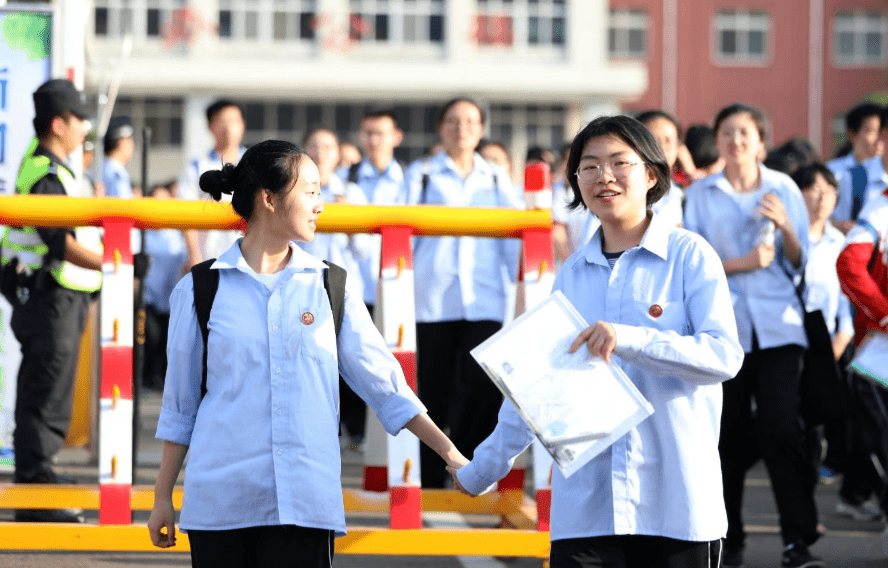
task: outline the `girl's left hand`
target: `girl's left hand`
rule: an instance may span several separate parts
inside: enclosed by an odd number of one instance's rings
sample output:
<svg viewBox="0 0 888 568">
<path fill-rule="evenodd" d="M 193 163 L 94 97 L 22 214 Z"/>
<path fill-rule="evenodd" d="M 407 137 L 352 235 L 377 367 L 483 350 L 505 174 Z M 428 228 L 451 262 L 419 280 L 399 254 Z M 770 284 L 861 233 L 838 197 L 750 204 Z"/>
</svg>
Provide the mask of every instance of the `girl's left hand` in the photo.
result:
<svg viewBox="0 0 888 568">
<path fill-rule="evenodd" d="M 581 332 L 574 341 L 568 351 L 570 353 L 574 353 L 585 342 L 590 352 L 593 356 L 602 357 L 606 363 L 610 364 L 610 355 L 614 353 L 617 342 L 615 330 L 611 324 L 606 322 L 599 321 Z"/>
<path fill-rule="evenodd" d="M 784 204 L 778 196 L 772 193 L 766 193 L 759 203 L 761 213 L 767 218 L 773 221 L 777 229 L 785 230 L 789 221 Z"/>
</svg>

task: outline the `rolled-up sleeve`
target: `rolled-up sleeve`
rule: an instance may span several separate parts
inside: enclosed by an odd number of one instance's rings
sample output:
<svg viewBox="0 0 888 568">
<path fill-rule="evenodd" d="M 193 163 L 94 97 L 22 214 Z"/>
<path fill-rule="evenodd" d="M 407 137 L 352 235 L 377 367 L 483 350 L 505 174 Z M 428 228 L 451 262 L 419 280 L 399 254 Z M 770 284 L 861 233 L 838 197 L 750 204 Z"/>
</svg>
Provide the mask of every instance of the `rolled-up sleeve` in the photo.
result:
<svg viewBox="0 0 888 568">
<path fill-rule="evenodd" d="M 394 435 L 401 431 L 409 420 L 427 410 L 407 383 L 400 365 L 387 346 L 372 320 L 361 298 L 346 291 L 343 319 L 337 342 L 340 373 L 345 381 L 374 411 L 387 432 Z"/>
<path fill-rule="evenodd" d="M 188 446 L 190 442 L 201 398 L 200 387 L 201 383 L 204 347 L 194 308 L 193 284 L 191 273 L 182 278 L 173 291 L 170 298 L 170 319 L 167 348 L 168 363 L 164 389 L 162 406 L 157 427 L 156 438 Z"/>
</svg>

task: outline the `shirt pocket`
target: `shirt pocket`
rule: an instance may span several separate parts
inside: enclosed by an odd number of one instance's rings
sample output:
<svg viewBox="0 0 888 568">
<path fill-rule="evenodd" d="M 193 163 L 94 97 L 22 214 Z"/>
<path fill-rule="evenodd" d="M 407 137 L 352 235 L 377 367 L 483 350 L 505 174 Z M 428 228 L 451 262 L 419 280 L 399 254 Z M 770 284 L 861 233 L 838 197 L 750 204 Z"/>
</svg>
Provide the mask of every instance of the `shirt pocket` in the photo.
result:
<svg viewBox="0 0 888 568">
<path fill-rule="evenodd" d="M 670 330 L 682 333 L 686 332 L 687 323 L 686 310 L 683 302 L 676 301 L 672 302 L 651 302 L 635 301 L 635 315 L 638 325 L 655 329 L 666 331 Z"/>
<path fill-rule="evenodd" d="M 332 319 L 332 314 L 322 313 L 307 308 L 301 310 L 294 323 L 302 331 L 299 335 L 300 353 L 324 369 L 330 368 L 335 371 L 337 364 L 337 354 L 335 330 Z"/>
</svg>

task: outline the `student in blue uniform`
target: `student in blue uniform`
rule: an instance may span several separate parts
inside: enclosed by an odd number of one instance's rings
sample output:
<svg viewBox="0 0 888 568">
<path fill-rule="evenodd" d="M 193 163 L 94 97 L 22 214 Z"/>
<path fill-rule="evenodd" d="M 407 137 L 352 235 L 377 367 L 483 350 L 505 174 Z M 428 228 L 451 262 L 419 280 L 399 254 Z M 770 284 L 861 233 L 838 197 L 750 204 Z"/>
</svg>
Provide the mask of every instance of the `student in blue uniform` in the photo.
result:
<svg viewBox="0 0 888 568">
<path fill-rule="evenodd" d="M 746 354 L 741 372 L 725 384 L 720 445 L 722 471 L 729 525 L 725 546 L 725 566 L 741 566 L 745 536 L 742 519 L 742 499 L 746 470 L 761 457 L 767 467 L 777 506 L 784 545 L 782 567 L 821 566 L 823 562 L 810 554 L 808 547 L 818 539 L 817 516 L 811 480 L 815 475 L 800 408 L 800 379 L 803 354 L 808 344 L 803 323 L 803 308 L 796 296 L 794 278 L 802 275 L 808 259 L 808 215 L 800 190 L 788 175 L 765 167 L 759 161 L 765 138 L 765 118 L 759 110 L 745 104 L 732 104 L 719 112 L 715 120 L 716 144 L 725 162 L 724 171 L 695 182 L 687 191 L 684 227 L 703 236 L 718 253 L 728 277 L 740 341 Z"/>
<path fill-rule="evenodd" d="M 518 249 L 516 240 L 472 237 L 414 237 L 414 270 L 416 285 L 417 365 L 419 395 L 435 423 L 450 427 L 450 435 L 459 449 L 468 454 L 493 430 L 502 395 L 470 355 L 470 351 L 500 329 L 506 314 L 507 280 L 514 280 L 517 273 Z M 444 150 L 411 164 L 405 176 L 405 202 L 410 205 L 442 205 L 452 207 L 519 207 L 509 183 L 475 151 L 483 133 L 485 114 L 477 103 L 469 99 L 457 98 L 446 103 L 439 114 L 437 126 Z M 429 450 L 421 450 L 423 487 L 443 487 L 448 475 L 437 464 L 441 463 Z"/>
<path fill-rule="evenodd" d="M 186 275 L 172 292 L 167 375 L 156 437 L 165 441 L 155 489 L 155 503 L 148 525 L 153 544 L 164 549 L 176 544 L 172 492 L 187 451 L 189 455 L 180 525 L 189 535 L 193 567 L 332 567 L 333 537 L 345 533 L 338 426 L 338 378 L 340 374 L 377 414 L 391 435 L 407 427 L 452 466 L 466 462 L 448 438 L 433 424 L 405 380 L 400 367 L 374 326 L 360 296 L 345 292 L 341 329 L 336 334 L 331 306 L 324 288 L 324 263 L 298 248 L 291 240 L 312 240 L 321 206 L 319 170 L 300 148 L 285 141 L 266 141 L 249 148 L 236 167 L 229 164 L 201 175 L 200 187 L 218 201 L 224 193 L 231 194 L 233 209 L 248 222 L 247 232 L 216 260 L 209 270 L 219 270 L 219 284 L 209 319 L 206 364 L 206 394 L 201 396 L 203 341 L 195 312 L 192 274 Z"/>
<path fill-rule="evenodd" d="M 602 222 L 588 243 L 566 260 L 554 284 L 592 325 L 578 336 L 569 350 L 585 349 L 619 365 L 653 406 L 656 412 L 567 479 L 556 468 L 552 474 L 551 547 L 551 568 L 638 567 L 700 568 L 719 565 L 721 540 L 727 528 L 719 468 L 718 437 L 722 395 L 721 383 L 735 375 L 742 361 L 726 278 L 717 254 L 702 238 L 659 217 L 650 207 L 670 188 L 670 171 L 660 146 L 643 124 L 628 116 L 596 118 L 573 139 L 567 169 L 574 197 L 571 207 L 585 207 Z M 476 449 L 472 462 L 460 469 L 450 467 L 458 485 L 470 494 L 479 494 L 507 474 L 514 459 L 532 442 L 533 434 L 509 402 L 502 405 L 495 432 Z"/>
</svg>

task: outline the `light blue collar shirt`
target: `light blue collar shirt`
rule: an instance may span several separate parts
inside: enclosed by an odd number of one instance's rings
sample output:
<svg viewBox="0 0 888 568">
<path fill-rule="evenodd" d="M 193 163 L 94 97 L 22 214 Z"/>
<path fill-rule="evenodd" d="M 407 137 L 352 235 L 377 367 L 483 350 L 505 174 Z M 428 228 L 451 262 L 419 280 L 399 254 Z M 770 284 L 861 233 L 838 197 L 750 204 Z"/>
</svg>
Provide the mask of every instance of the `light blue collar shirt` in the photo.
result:
<svg viewBox="0 0 888 568">
<path fill-rule="evenodd" d="M 131 180 L 128 172 L 123 165 L 115 160 L 106 157 L 103 162 L 103 171 L 102 180 L 105 187 L 105 196 L 129 199 L 133 196 Z"/>
<path fill-rule="evenodd" d="M 401 368 L 377 331 L 360 298 L 346 291 L 342 326 L 337 340 L 329 302 L 323 286 L 323 263 L 292 244 L 290 260 L 271 290 L 255 277 L 240 252 L 240 239 L 211 266 L 221 275 L 209 323 L 206 397 L 200 398 L 203 343 L 194 310 L 192 277 L 188 273 L 173 290 L 168 348 L 169 363 L 156 437 L 189 447 L 180 524 L 183 529 L 225 530 L 245 527 L 286 524 L 334 530 L 339 536 L 345 533 L 339 438 L 339 374 L 379 417 L 387 432 L 395 435 L 424 408 L 405 381 Z"/>
<path fill-rule="evenodd" d="M 722 172 L 697 181 L 688 188 L 686 195 L 684 227 L 703 236 L 714 248 L 722 260 L 744 257 L 757 245 L 759 231 L 767 220 L 759 212 L 759 202 L 766 193 L 773 193 L 782 201 L 802 249 L 801 267 L 794 267 L 784 255 L 782 234 L 777 230 L 775 245 L 775 259 L 768 267 L 751 272 L 730 274 L 728 278 L 741 345 L 747 353 L 752 351 L 752 336 L 756 335 L 759 347 L 763 349 L 792 344 L 807 347 L 802 310 L 796 295 L 793 278 L 800 275 L 808 259 L 808 236 L 809 218 L 801 192 L 789 176 L 760 165 L 761 185 L 755 192 L 739 194 L 735 192 Z"/>
<path fill-rule="evenodd" d="M 403 203 L 404 195 L 402 191 L 404 179 L 404 170 L 394 158 L 384 171 L 380 172 L 365 158 L 359 165 L 356 173 L 357 179 L 356 183 L 365 194 L 367 202 L 372 205 L 389 206 Z M 360 261 L 360 271 L 364 286 L 364 302 L 371 305 L 376 303 L 380 264 L 381 242 L 381 236 L 377 234 L 367 235 L 370 246 L 369 254 Z M 340 172 L 344 180 L 348 177 L 349 168 L 342 168 Z"/>
<path fill-rule="evenodd" d="M 506 312 L 506 282 L 516 279 L 520 241 L 513 239 L 447 236 L 443 237 L 416 237 L 413 241 L 414 274 L 416 283 L 416 322 L 504 320 Z M 466 178 L 462 178 L 450 157 L 443 151 L 432 157 L 416 161 L 409 167 L 405 176 L 406 204 L 442 205 L 452 207 L 495 207 L 521 209 L 524 205 L 517 202 L 509 180 L 495 174 L 495 170 L 478 154 L 474 154 L 474 167 Z M 424 173 L 429 177 L 424 192 L 422 180 Z"/>
<path fill-rule="evenodd" d="M 810 311 L 821 310 L 829 332 L 832 336 L 838 331 L 854 334 L 853 318 L 850 301 L 841 291 L 836 266 L 838 256 L 845 244 L 845 236 L 837 229 L 827 222 L 823 236 L 817 241 L 811 240 L 809 246 L 809 259 L 805 271 L 806 288 L 805 293 L 806 308 Z"/>
<path fill-rule="evenodd" d="M 602 252 L 602 231 L 597 230 L 590 241 L 566 261 L 553 286 L 562 291 L 587 322 L 609 321 L 616 331 L 617 345 L 614 359 L 654 408 L 653 414 L 567 479 L 555 467 L 552 478 L 551 540 L 610 535 L 654 535 L 689 541 L 709 541 L 724 537 L 727 528 L 718 447 L 722 401 L 722 382 L 736 376 L 744 356 L 738 341 L 725 275 L 719 257 L 703 239 L 654 215 L 640 245 L 622 253 L 612 270 Z M 460 483 L 469 491 L 477 494 L 507 474 L 514 460 L 532 441 L 533 435 L 507 400 L 501 409 L 496 430 L 475 450 L 473 461 L 458 472 Z M 662 309 L 658 317 L 650 315 L 655 305 Z"/>
<path fill-rule="evenodd" d="M 145 230 L 145 252 L 150 256 L 150 265 L 144 281 L 146 303 L 152 306 L 160 313 L 166 314 L 170 313 L 170 307 L 169 298 L 174 288 L 181 277 L 183 268 L 188 259 L 185 242 L 181 231 L 176 229 Z"/>
</svg>

